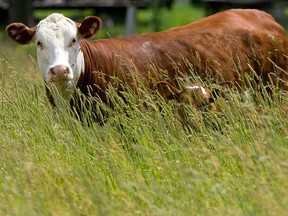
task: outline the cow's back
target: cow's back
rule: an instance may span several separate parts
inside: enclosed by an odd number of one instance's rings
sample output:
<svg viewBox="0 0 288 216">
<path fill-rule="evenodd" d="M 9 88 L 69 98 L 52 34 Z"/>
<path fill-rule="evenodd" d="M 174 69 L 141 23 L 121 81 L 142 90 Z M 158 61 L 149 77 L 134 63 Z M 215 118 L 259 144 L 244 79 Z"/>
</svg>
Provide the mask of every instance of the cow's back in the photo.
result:
<svg viewBox="0 0 288 216">
<path fill-rule="evenodd" d="M 150 86 L 151 82 L 168 79 L 177 85 L 177 77 L 197 76 L 204 80 L 214 83 L 228 84 L 240 86 L 243 84 L 244 77 L 247 73 L 251 74 L 251 68 L 265 81 L 270 80 L 269 74 L 275 71 L 275 63 L 286 72 L 287 70 L 287 58 L 283 55 L 287 53 L 287 39 L 285 30 L 278 24 L 274 20 L 270 15 L 262 11 L 256 10 L 249 10 L 233 9 L 216 14 L 205 18 L 199 21 L 183 26 L 170 29 L 162 32 L 142 34 L 125 38 L 90 41 L 84 41 L 80 44 L 84 52 L 86 72 L 93 72 L 93 78 L 85 79 L 100 86 L 99 91 L 103 91 L 107 87 L 106 83 L 115 83 L 115 80 L 127 83 L 134 87 L 133 80 L 135 74 L 146 84 Z M 286 80 L 288 78 L 283 75 L 276 74 Z M 116 77 L 113 82 L 110 77 Z"/>
<path fill-rule="evenodd" d="M 260 76 L 264 79 L 268 79 L 268 74 L 275 71 L 275 63 L 287 72 L 287 58 L 285 57 L 288 47 L 286 31 L 268 14 L 262 11 L 256 10 L 248 10 L 234 9 L 219 13 L 183 27 L 174 28 L 162 33 L 163 40 L 169 36 L 169 41 L 167 41 L 169 49 L 163 48 L 171 59 L 175 59 L 179 58 L 179 54 L 183 55 L 190 63 L 189 73 L 200 75 L 201 78 L 212 82 L 235 83 L 242 84 L 242 75 L 251 72 L 251 67 Z M 182 64 L 182 73 L 186 69 L 183 63 Z"/>
</svg>

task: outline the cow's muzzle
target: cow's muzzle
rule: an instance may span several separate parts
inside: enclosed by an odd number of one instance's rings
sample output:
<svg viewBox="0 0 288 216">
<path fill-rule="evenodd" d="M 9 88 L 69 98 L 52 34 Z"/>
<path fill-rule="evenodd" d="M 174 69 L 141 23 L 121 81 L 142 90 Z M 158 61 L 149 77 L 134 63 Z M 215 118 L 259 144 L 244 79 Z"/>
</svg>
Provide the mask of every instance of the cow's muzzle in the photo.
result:
<svg viewBox="0 0 288 216">
<path fill-rule="evenodd" d="M 60 64 L 61 65 L 56 65 L 52 67 L 49 68 L 48 75 L 48 80 L 53 81 L 51 82 L 67 81 L 71 79 L 70 68 L 64 65 Z"/>
</svg>

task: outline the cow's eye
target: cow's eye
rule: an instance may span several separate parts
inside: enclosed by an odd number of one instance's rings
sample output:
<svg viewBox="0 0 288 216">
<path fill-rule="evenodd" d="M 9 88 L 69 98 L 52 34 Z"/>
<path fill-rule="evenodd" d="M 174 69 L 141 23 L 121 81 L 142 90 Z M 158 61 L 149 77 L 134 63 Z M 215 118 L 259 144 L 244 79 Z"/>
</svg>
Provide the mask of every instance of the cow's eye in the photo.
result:
<svg viewBox="0 0 288 216">
<path fill-rule="evenodd" d="M 42 49 L 43 46 L 41 42 L 39 41 L 38 40 L 36 44 L 38 45 L 36 46 Z"/>
<path fill-rule="evenodd" d="M 73 38 L 70 44 L 70 48 L 71 47 L 76 43 L 76 38 Z"/>
</svg>

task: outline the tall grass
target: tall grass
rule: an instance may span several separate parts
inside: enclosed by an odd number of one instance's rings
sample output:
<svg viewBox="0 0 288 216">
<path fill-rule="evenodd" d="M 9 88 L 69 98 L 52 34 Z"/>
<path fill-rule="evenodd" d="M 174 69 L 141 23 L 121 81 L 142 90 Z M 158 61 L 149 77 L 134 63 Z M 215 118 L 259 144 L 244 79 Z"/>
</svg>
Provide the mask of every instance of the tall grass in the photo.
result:
<svg viewBox="0 0 288 216">
<path fill-rule="evenodd" d="M 7 48 L 7 53 L 1 57 L 0 102 L 0 119 L 1 123 L 0 144 L 0 215 L 7 215 L 223 215 L 285 215 L 288 210 L 287 182 L 288 176 L 288 126 L 287 115 L 276 104 L 273 108 L 267 100 L 259 98 L 261 107 L 249 103 L 249 112 L 240 95 L 232 90 L 230 103 L 222 101 L 223 111 L 221 116 L 208 113 L 194 112 L 195 123 L 194 128 L 187 129 L 183 127 L 173 107 L 164 101 L 158 101 L 163 109 L 159 109 L 153 97 L 148 95 L 140 100 L 128 92 L 129 107 L 125 105 L 115 93 L 111 92 L 111 97 L 122 105 L 110 111 L 110 117 L 103 126 L 93 122 L 89 127 L 79 121 L 65 109 L 53 111 L 44 94 L 44 87 L 32 58 L 22 51 L 14 52 Z"/>
</svg>

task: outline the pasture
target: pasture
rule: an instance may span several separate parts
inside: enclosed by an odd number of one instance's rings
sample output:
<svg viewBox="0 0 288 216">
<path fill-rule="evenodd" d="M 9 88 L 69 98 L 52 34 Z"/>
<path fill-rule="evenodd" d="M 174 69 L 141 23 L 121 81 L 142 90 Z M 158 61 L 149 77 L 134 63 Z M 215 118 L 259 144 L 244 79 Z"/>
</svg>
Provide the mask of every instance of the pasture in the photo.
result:
<svg viewBox="0 0 288 216">
<path fill-rule="evenodd" d="M 255 91 L 256 102 L 252 101 L 231 90 L 229 94 L 231 98 L 229 102 L 219 101 L 223 106 L 223 113 L 219 115 L 192 110 L 191 114 L 195 120 L 194 128 L 186 128 L 182 126 L 172 106 L 147 94 L 145 98 L 138 99 L 130 92 L 126 93 L 131 106 L 126 105 L 111 89 L 110 97 L 117 101 L 118 106 L 113 110 L 108 110 L 111 118 L 102 126 L 91 121 L 89 126 L 80 123 L 65 107 L 54 111 L 45 96 L 44 87 L 38 71 L 33 53 L 34 47 L 19 47 L 3 41 L 1 47 L 0 106 L 0 215 L 278 215 L 286 215 L 288 211 L 288 127 L 287 114 L 281 108 L 281 101 L 288 101 L 287 95 L 282 95 L 272 106 L 264 91 L 264 97 Z M 159 109 L 158 103 L 161 103 L 162 110 Z"/>
</svg>

